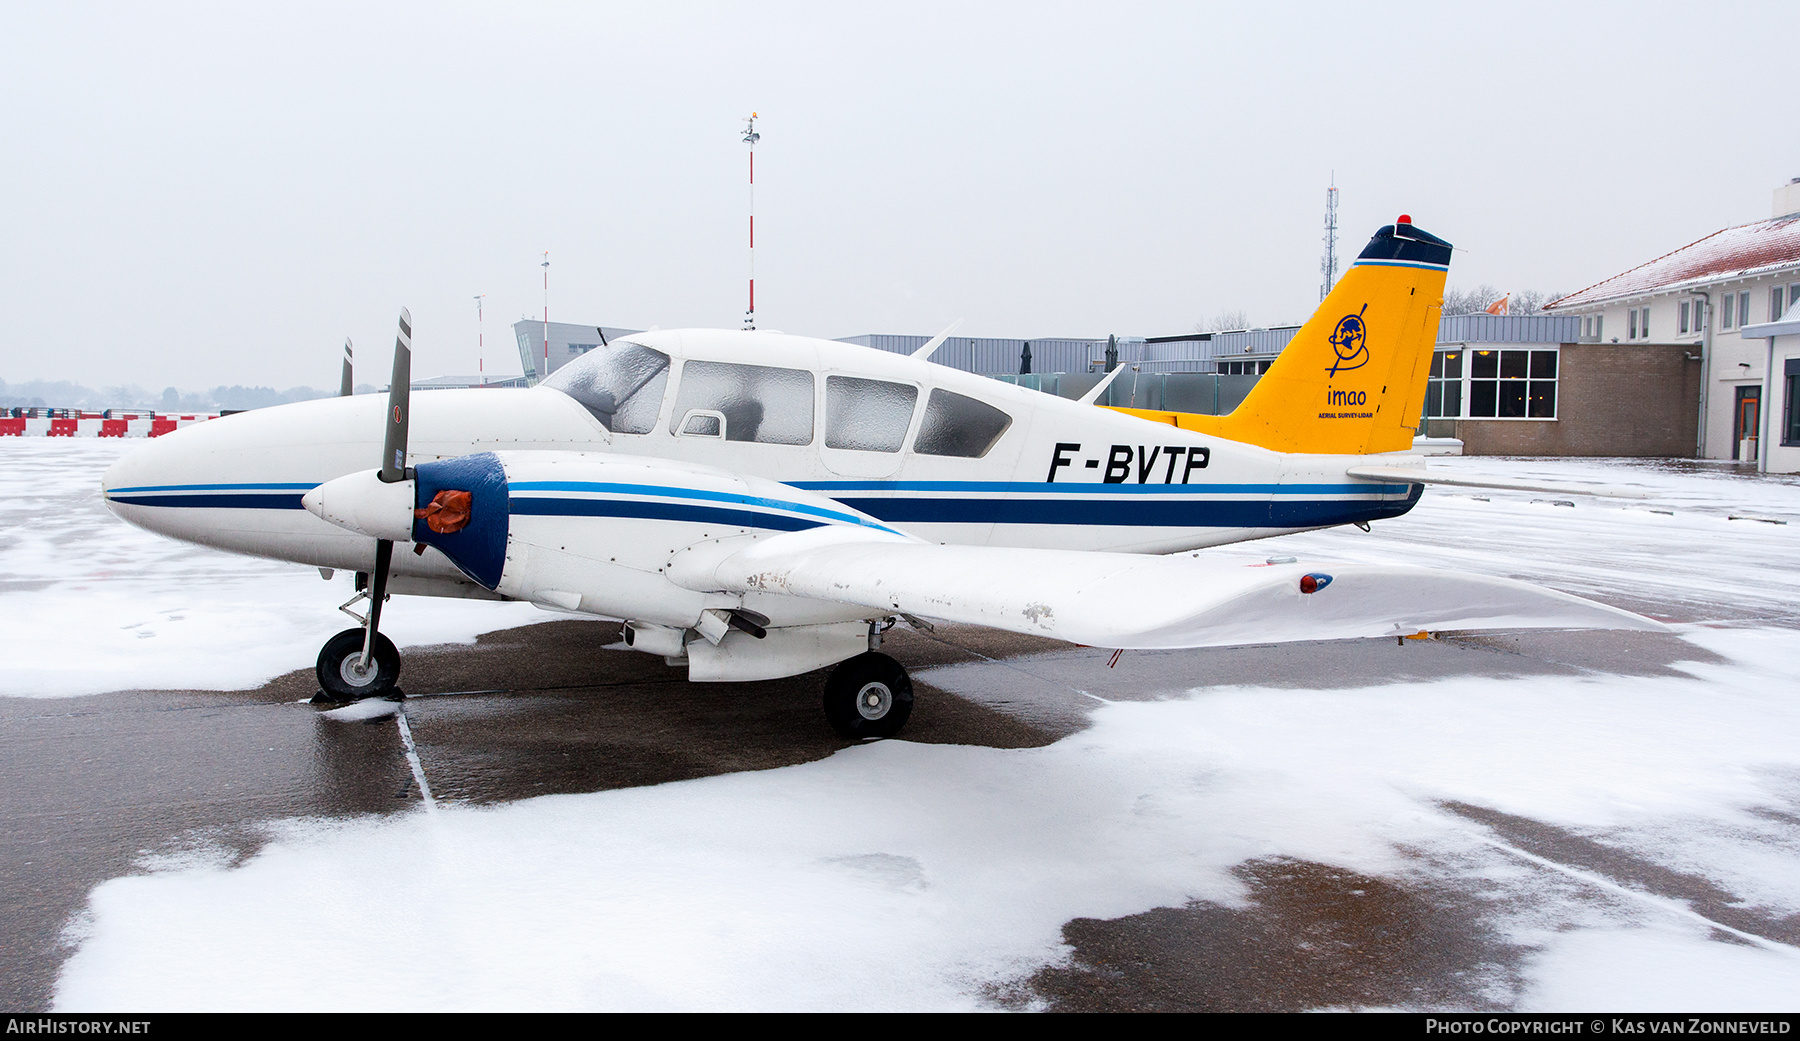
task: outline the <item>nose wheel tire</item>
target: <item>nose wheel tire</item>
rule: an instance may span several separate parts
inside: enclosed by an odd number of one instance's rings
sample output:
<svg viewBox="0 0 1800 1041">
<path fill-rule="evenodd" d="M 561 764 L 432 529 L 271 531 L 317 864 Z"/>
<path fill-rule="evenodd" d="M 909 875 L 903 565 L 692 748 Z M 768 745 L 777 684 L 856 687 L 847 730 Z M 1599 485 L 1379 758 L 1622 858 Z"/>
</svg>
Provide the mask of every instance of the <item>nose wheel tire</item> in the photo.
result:
<svg viewBox="0 0 1800 1041">
<path fill-rule="evenodd" d="M 386 695 L 395 689 L 400 669 L 400 656 L 392 642 L 379 632 L 375 634 L 369 663 L 365 669 L 361 661 L 366 631 L 359 627 L 344 630 L 330 639 L 321 650 L 316 667 L 316 675 L 321 689 L 330 700 L 345 702 Z"/>
<path fill-rule="evenodd" d="M 875 652 L 868 652 L 842 662 L 833 670 L 826 682 L 823 704 L 828 721 L 842 736 L 859 739 L 894 736 L 905 725 L 913 706 L 912 685 L 905 669 L 891 657 Z"/>
</svg>

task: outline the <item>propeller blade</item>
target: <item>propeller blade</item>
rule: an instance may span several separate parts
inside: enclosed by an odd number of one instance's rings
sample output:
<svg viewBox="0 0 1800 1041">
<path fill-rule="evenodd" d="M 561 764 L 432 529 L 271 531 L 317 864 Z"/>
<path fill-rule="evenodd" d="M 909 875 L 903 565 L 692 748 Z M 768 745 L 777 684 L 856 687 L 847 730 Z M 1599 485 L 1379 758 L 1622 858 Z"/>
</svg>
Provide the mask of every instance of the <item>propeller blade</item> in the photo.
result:
<svg viewBox="0 0 1800 1041">
<path fill-rule="evenodd" d="M 343 357 L 340 390 L 340 396 L 351 396 L 353 392 L 353 348 L 351 339 L 346 337 Z"/>
<path fill-rule="evenodd" d="M 399 318 L 399 330 L 395 350 L 386 421 L 386 428 L 380 475 L 382 482 L 393 483 L 407 479 L 406 461 L 410 396 L 410 343 L 412 334 L 409 311 L 403 308 Z"/>
</svg>

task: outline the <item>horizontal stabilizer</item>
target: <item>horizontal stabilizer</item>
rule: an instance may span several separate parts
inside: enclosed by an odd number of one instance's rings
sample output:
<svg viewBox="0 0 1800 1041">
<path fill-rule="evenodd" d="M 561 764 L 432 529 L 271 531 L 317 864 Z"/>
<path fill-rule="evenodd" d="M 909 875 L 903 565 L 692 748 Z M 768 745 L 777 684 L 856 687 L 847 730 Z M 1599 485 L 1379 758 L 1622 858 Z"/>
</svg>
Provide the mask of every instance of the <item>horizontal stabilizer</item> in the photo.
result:
<svg viewBox="0 0 1800 1041">
<path fill-rule="evenodd" d="M 830 528 L 774 536 L 670 578 L 700 591 L 780 593 L 984 626 L 1106 648 L 1182 648 L 1405 635 L 1426 631 L 1531 628 L 1662 629 L 1661 623 L 1578 597 L 1507 579 L 1404 566 L 1309 564 L 1248 564 L 1197 554 L 1167 557 L 1116 553 L 931 545 L 872 532 Z"/>
<path fill-rule="evenodd" d="M 1538 483 L 1454 475 L 1419 468 L 1369 465 L 1353 467 L 1346 471 L 1349 476 L 1370 479 L 1474 488 L 1637 499 L 1650 498 L 1649 493 L 1640 490 L 1616 486 L 1558 482 Z"/>
</svg>

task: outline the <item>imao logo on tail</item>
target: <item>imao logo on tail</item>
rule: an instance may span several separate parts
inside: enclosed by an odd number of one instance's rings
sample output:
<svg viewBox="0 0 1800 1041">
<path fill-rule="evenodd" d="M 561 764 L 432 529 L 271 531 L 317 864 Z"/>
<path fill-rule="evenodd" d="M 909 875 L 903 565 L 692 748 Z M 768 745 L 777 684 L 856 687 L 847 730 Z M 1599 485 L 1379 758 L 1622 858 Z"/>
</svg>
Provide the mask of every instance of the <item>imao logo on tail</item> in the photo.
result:
<svg viewBox="0 0 1800 1041">
<path fill-rule="evenodd" d="M 1336 358 L 1327 375 L 1335 377 L 1338 372 L 1363 367 L 1369 360 L 1367 345 L 1367 329 L 1363 317 L 1369 305 L 1365 302 L 1357 314 L 1341 317 L 1329 339 L 1336 352 Z"/>
</svg>

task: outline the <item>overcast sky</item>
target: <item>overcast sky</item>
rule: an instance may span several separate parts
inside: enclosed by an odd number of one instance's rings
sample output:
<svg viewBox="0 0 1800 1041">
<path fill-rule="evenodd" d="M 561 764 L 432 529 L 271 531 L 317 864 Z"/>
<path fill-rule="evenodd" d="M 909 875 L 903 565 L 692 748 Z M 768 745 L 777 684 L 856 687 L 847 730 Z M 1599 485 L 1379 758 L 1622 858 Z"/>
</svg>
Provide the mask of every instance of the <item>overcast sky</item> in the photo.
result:
<svg viewBox="0 0 1800 1041">
<path fill-rule="evenodd" d="M 1457 245 L 1451 285 L 1572 291 L 1724 226 L 1768 217 L 1772 189 L 1800 173 L 1791 4 L 1702 5 L 988 4 L 146 4 L 0 3 L 0 377 L 196 388 L 227 384 L 335 386 L 342 337 L 358 342 L 361 380 L 383 382 L 399 306 L 414 313 L 417 376 L 475 371 L 478 362 L 475 294 L 486 294 L 487 370 L 519 372 L 509 324 L 543 309 L 542 251 L 550 251 L 550 318 L 629 327 L 739 326 L 745 304 L 747 189 L 743 117 L 757 110 L 758 325 L 830 338 L 867 332 L 932 333 L 960 316 L 963 334 L 1006 336 L 1162 335 L 1239 308 L 1257 325 L 1305 318 L 1317 302 L 1324 191 L 1335 170 L 1345 259 L 1400 211 Z"/>
</svg>

